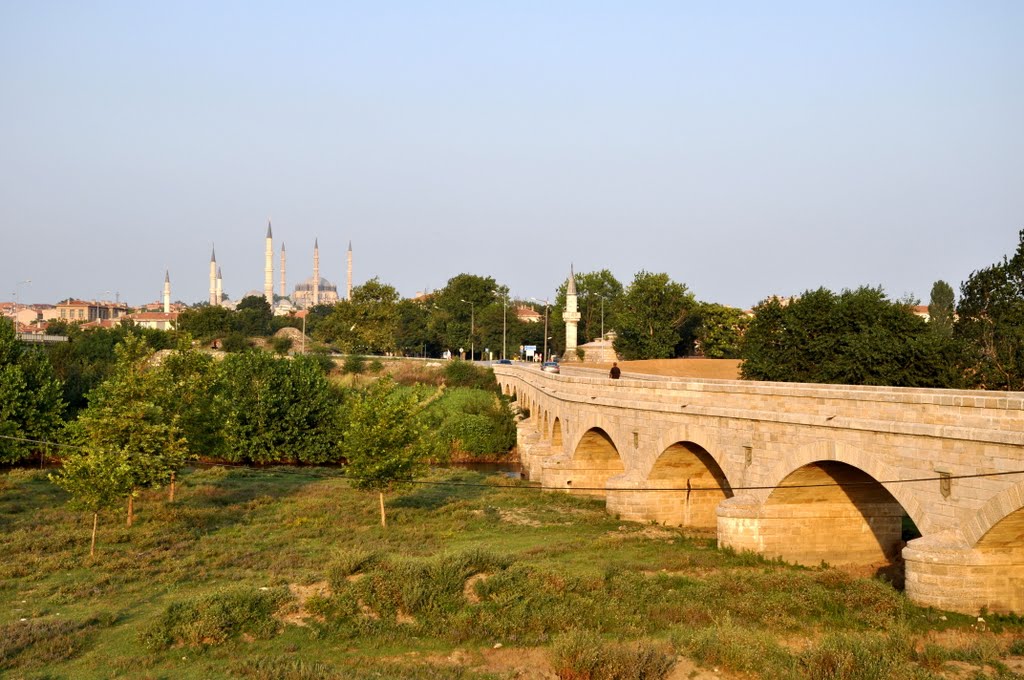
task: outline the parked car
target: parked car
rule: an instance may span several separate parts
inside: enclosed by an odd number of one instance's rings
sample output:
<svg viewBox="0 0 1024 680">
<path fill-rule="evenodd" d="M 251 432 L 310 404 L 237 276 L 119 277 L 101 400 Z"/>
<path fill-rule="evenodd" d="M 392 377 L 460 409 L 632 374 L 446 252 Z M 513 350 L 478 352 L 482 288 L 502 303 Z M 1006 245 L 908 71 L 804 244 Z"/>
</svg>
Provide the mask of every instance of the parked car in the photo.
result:
<svg viewBox="0 0 1024 680">
<path fill-rule="evenodd" d="M 500 359 L 495 362 L 495 364 L 499 364 L 508 365 L 512 364 L 512 361 L 508 359 Z"/>
<path fill-rule="evenodd" d="M 541 367 L 541 371 L 552 373 L 560 373 L 559 363 L 551 361 L 549 362 L 544 362 Z"/>
</svg>

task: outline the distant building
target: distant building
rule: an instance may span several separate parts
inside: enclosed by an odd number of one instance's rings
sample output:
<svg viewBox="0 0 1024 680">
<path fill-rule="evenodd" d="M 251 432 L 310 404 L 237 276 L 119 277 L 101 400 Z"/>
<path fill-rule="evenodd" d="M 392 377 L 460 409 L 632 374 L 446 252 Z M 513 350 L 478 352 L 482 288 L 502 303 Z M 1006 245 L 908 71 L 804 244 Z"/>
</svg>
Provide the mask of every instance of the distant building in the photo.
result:
<svg viewBox="0 0 1024 680">
<path fill-rule="evenodd" d="M 544 315 L 533 308 L 525 305 L 518 305 L 515 311 L 516 315 L 519 320 L 524 322 L 535 323 L 543 321 Z"/>
<path fill-rule="evenodd" d="M 175 329 L 179 315 L 177 312 L 152 312 L 146 311 L 126 315 L 120 320 L 130 320 L 140 327 L 144 328 L 167 331 Z"/>
<path fill-rule="evenodd" d="M 912 312 L 917 316 L 922 318 L 926 321 L 930 320 L 929 306 L 925 305 L 918 305 L 911 308 Z"/>
<path fill-rule="evenodd" d="M 89 301 L 77 299 L 69 299 L 57 304 L 55 319 L 68 322 L 83 323 L 111 320 L 117 320 L 128 313 L 128 307 L 126 303 L 97 301 Z"/>
</svg>

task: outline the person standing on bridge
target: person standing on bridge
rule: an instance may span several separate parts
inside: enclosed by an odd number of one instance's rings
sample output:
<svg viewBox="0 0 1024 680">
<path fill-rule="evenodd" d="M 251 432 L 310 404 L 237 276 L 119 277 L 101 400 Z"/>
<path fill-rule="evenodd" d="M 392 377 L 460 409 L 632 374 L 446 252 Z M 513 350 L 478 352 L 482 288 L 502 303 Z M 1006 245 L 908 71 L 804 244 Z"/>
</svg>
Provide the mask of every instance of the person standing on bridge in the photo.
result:
<svg viewBox="0 0 1024 680">
<path fill-rule="evenodd" d="M 612 379 L 619 379 L 621 374 L 620 368 L 617 366 L 617 362 L 613 362 L 613 364 L 610 370 L 609 377 Z"/>
</svg>

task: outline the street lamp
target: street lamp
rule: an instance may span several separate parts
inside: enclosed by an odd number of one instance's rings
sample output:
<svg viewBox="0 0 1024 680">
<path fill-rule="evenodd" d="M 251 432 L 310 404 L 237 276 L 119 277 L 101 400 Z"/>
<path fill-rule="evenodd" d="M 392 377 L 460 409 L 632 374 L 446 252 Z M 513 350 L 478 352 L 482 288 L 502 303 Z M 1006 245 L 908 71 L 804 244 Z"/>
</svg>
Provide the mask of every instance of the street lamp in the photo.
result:
<svg viewBox="0 0 1024 680">
<path fill-rule="evenodd" d="M 475 332 L 475 306 L 473 302 L 462 299 L 459 300 L 464 303 L 471 305 L 471 330 L 470 334 L 471 346 L 471 350 L 470 361 L 473 361 L 475 356 L 475 340 L 474 336 Z"/>
<path fill-rule="evenodd" d="M 15 301 L 14 308 L 14 317 L 13 321 L 16 334 L 18 330 L 19 292 L 19 287 L 22 285 L 30 285 L 32 280 L 24 280 L 16 283 L 14 294 Z"/>
<path fill-rule="evenodd" d="M 503 308 L 503 337 L 502 352 L 501 356 L 502 360 L 506 360 L 507 330 L 507 323 L 506 319 L 507 307 L 507 296 L 506 291 L 502 290 L 498 291 L 495 291 L 495 295 L 501 297 Z"/>
<path fill-rule="evenodd" d="M 545 320 L 544 333 L 543 356 L 543 361 L 547 361 L 548 326 L 548 308 L 550 304 L 548 300 L 542 300 L 535 298 L 530 298 L 539 303 L 543 303 L 545 306 Z"/>
</svg>

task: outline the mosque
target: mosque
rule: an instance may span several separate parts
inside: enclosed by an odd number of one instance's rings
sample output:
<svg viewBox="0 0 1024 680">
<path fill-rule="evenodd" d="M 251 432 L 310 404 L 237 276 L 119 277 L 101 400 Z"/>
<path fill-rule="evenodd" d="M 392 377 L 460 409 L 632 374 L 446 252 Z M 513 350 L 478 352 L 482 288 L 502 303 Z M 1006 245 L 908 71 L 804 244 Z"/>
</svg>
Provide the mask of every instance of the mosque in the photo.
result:
<svg viewBox="0 0 1024 680">
<path fill-rule="evenodd" d="M 244 296 L 255 295 L 264 297 L 276 315 L 284 315 L 299 309 L 306 309 L 316 305 L 337 303 L 340 298 L 337 285 L 320 276 L 320 269 L 318 239 L 314 240 L 313 255 L 313 275 L 305 280 L 295 285 L 291 295 L 287 295 L 286 274 L 286 251 L 285 244 L 281 243 L 280 258 L 279 293 L 276 301 L 274 297 L 273 236 L 271 223 L 269 219 L 265 240 L 264 285 L 263 291 L 251 291 Z M 223 292 L 222 271 L 216 262 L 215 248 L 211 254 L 209 277 L 209 305 L 232 306 L 224 298 Z M 347 265 L 346 300 L 351 300 L 352 286 L 352 245 L 349 241 L 347 253 Z"/>
</svg>

